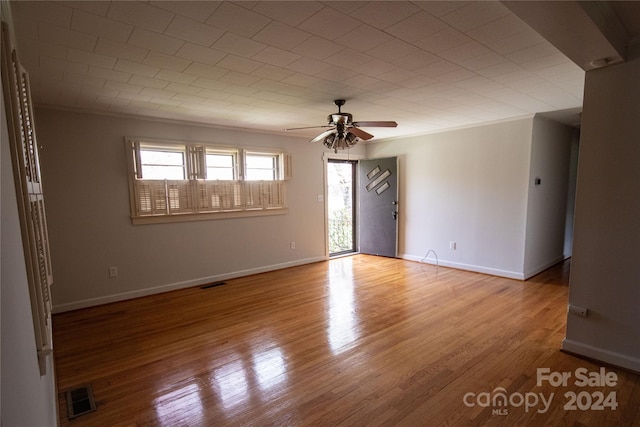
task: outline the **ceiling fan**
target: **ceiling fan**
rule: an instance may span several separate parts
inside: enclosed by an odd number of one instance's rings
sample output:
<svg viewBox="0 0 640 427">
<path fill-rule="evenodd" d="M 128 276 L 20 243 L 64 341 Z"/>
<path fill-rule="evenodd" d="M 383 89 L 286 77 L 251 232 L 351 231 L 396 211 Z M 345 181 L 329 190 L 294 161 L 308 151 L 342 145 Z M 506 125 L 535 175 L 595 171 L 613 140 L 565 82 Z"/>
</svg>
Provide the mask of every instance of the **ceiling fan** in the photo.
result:
<svg viewBox="0 0 640 427">
<path fill-rule="evenodd" d="M 316 142 L 322 140 L 324 145 L 328 148 L 334 149 L 337 154 L 337 149 L 344 149 L 349 148 L 357 143 L 359 139 L 368 140 L 375 136 L 359 128 L 362 127 L 397 127 L 396 121 L 362 121 L 354 122 L 352 114 L 341 111 L 341 107 L 347 102 L 343 99 L 338 99 L 333 102 L 338 108 L 338 113 L 331 114 L 327 117 L 328 125 L 314 126 L 285 129 L 286 131 L 315 128 L 330 128 L 314 138 L 309 142 Z"/>
</svg>

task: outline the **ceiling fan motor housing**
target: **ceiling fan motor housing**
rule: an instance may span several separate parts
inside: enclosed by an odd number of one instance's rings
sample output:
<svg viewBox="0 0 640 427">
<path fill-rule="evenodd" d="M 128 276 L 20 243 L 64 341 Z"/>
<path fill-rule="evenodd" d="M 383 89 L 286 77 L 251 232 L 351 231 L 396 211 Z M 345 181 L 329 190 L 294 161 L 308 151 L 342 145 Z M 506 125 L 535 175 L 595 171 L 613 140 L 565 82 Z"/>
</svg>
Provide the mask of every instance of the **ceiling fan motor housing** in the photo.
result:
<svg viewBox="0 0 640 427">
<path fill-rule="evenodd" d="M 340 112 L 340 113 L 331 114 L 327 117 L 328 123 L 332 125 L 335 124 L 341 123 L 346 124 L 351 124 L 352 122 L 352 115 L 349 113 L 344 113 Z"/>
</svg>

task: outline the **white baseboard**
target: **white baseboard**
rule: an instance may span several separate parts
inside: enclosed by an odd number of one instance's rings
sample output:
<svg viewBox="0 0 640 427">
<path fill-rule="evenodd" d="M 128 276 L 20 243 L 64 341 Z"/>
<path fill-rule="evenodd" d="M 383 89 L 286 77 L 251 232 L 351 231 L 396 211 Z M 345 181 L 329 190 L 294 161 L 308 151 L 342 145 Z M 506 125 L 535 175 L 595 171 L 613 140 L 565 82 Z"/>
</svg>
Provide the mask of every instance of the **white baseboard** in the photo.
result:
<svg viewBox="0 0 640 427">
<path fill-rule="evenodd" d="M 524 280 L 524 273 L 486 267 L 455 262 L 444 260 L 439 260 L 438 263 L 440 266 L 475 272 L 519 280 Z M 422 262 L 435 265 L 435 258 L 432 256 L 427 258 L 406 254 L 402 254 L 400 257 L 408 260 Z"/>
<path fill-rule="evenodd" d="M 637 373 L 640 373 L 640 359 L 611 351 L 595 347 L 565 338 L 562 343 L 561 348 L 566 352 L 582 356 L 616 366 L 631 370 Z"/>
<path fill-rule="evenodd" d="M 60 313 L 125 300 L 191 287 L 199 286 L 214 282 L 216 282 L 271 271 L 328 260 L 327 257 L 322 256 L 288 262 L 232 272 L 180 282 L 161 285 L 156 287 L 141 289 L 133 291 L 92 298 L 61 304 L 53 304 L 52 313 Z"/>
</svg>

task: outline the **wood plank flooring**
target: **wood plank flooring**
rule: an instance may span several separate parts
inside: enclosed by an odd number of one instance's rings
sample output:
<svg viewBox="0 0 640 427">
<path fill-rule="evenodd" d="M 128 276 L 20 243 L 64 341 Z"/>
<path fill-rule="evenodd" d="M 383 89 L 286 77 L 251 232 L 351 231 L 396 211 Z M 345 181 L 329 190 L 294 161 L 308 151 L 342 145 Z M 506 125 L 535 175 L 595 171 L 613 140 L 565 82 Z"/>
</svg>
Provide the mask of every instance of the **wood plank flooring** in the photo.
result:
<svg viewBox="0 0 640 427">
<path fill-rule="evenodd" d="M 565 332 L 569 261 L 524 282 L 394 259 L 359 255 L 226 281 L 225 285 L 207 289 L 193 288 L 56 315 L 53 322 L 61 426 L 362 426 L 511 425 L 640 426 L 640 376 L 606 365 L 605 369 L 618 377 L 615 387 L 580 387 L 573 384 L 576 368 L 597 372 L 601 365 L 558 351 Z M 98 410 L 69 421 L 63 391 L 87 383 L 92 384 Z M 565 392 L 581 394 L 581 407 L 591 402 L 593 392 L 616 393 L 616 410 L 567 410 Z M 536 385 L 538 367 L 573 374 L 567 386 Z M 526 408 L 523 399 L 533 400 L 534 394 L 551 402 L 546 409 L 542 403 Z M 507 399 L 506 406 L 499 405 L 500 386 Z"/>
</svg>

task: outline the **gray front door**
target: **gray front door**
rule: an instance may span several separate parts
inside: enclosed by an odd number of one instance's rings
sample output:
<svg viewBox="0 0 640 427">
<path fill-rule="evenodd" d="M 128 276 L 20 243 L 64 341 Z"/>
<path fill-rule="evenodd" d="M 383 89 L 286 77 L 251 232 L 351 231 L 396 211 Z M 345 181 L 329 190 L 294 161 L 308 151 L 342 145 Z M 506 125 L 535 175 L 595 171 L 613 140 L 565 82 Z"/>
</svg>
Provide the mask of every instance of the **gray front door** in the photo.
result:
<svg viewBox="0 0 640 427">
<path fill-rule="evenodd" d="M 383 159 L 363 160 L 359 162 L 358 182 L 359 190 L 359 249 L 360 253 L 392 257 L 397 257 L 397 218 L 398 214 L 397 167 L 397 157 Z"/>
</svg>

